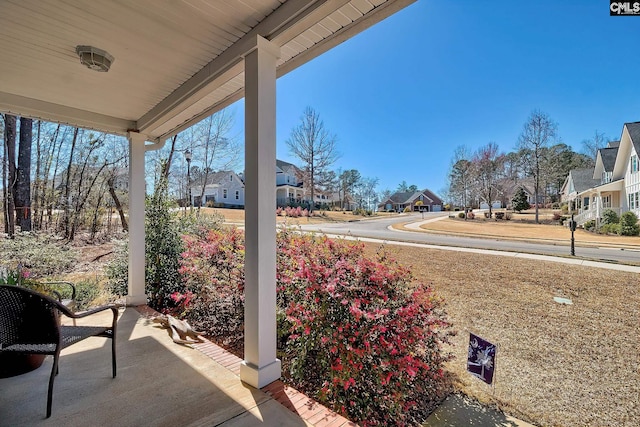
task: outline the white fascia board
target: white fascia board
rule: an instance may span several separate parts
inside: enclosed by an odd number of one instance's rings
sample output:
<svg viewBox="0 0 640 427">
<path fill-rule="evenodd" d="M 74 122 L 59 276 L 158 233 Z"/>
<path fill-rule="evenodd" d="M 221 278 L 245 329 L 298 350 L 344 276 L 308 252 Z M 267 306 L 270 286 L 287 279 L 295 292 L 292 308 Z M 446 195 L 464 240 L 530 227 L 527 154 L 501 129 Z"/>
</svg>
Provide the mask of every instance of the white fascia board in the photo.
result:
<svg viewBox="0 0 640 427">
<path fill-rule="evenodd" d="M 21 96 L 4 92 L 0 92 L 0 111 L 8 114 L 59 123 L 82 128 L 92 129 L 97 131 L 126 136 L 128 131 L 135 129 L 136 125 L 134 121 L 87 111 L 49 102 Z"/>
<path fill-rule="evenodd" d="M 626 126 L 625 124 L 622 133 L 614 167 L 613 172 L 613 179 L 615 180 L 624 178 L 627 170 L 628 164 L 631 154 L 631 150 L 632 142 Z"/>
<path fill-rule="evenodd" d="M 312 47 L 304 51 L 280 66 L 277 71 L 277 77 L 281 77 L 325 52 L 353 37 L 363 31 L 415 2 L 417 0 L 390 0 L 368 12 L 365 16 L 340 29 L 331 36 L 323 40 Z"/>
</svg>

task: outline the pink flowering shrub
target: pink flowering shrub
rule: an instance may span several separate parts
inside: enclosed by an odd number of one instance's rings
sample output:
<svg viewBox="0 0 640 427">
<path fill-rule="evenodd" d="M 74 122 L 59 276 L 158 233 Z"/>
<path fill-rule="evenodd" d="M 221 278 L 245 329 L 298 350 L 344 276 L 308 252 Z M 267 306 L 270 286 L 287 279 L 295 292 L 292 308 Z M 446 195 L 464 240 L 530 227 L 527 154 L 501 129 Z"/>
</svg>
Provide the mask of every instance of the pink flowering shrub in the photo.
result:
<svg viewBox="0 0 640 427">
<path fill-rule="evenodd" d="M 184 276 L 184 283 L 191 297 L 182 306 L 184 316 L 188 318 L 194 329 L 200 330 L 232 347 L 240 346 L 243 340 L 244 302 L 244 234 L 234 227 L 230 230 L 212 230 L 202 238 L 194 236 L 184 236 L 183 240 L 186 249 L 182 254 L 180 273 Z"/>
<path fill-rule="evenodd" d="M 286 350 L 290 379 L 297 386 L 310 392 L 342 414 L 362 425 L 407 425 L 421 422 L 424 408 L 444 397 L 446 386 L 442 366 L 449 356 L 440 349 L 452 334 L 440 299 L 435 297 L 429 287 L 423 284 L 412 284 L 411 271 L 383 258 L 375 261 L 365 258 L 363 245 L 346 243 L 325 238 L 282 233 L 278 242 L 278 308 L 284 311 L 288 336 Z"/>
<path fill-rule="evenodd" d="M 442 367 L 449 356 L 440 348 L 452 334 L 440 299 L 435 297 L 427 285 L 414 283 L 410 271 L 383 257 L 374 261 L 365 257 L 363 245 L 284 231 L 277 236 L 277 315 L 280 353 L 285 381 L 310 395 L 361 425 L 400 425 L 419 424 L 448 390 Z M 241 231 L 233 230 L 229 232 L 211 231 L 205 238 L 186 238 L 181 271 L 192 294 L 186 314 L 194 327 L 236 346 L 241 346 L 243 339 L 243 274 L 244 250 Z M 188 298 L 182 294 L 174 298 Z"/>
<path fill-rule="evenodd" d="M 284 215 L 288 217 L 294 218 L 305 217 L 311 216 L 310 212 L 306 208 L 302 210 L 301 206 L 295 207 L 286 206 L 283 210 L 282 208 L 277 208 L 276 213 L 279 216 Z"/>
</svg>

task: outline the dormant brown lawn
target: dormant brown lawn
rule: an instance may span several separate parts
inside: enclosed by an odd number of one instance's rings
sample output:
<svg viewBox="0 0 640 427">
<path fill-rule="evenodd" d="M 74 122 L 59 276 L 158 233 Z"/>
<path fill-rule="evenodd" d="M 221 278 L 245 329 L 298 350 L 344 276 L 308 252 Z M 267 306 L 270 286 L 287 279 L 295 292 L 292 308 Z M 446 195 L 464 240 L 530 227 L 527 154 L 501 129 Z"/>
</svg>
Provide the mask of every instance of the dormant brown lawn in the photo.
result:
<svg viewBox="0 0 640 427">
<path fill-rule="evenodd" d="M 640 279 L 637 274 L 530 260 L 387 245 L 384 249 L 402 264 L 410 267 L 417 280 L 431 283 L 437 294 L 445 298 L 448 312 L 458 334 L 451 349 L 457 358 L 447 366 L 456 377 L 456 388 L 483 402 L 496 405 L 510 414 L 538 425 L 553 426 L 640 426 L 639 320 L 640 316 Z M 469 330 L 498 344 L 495 390 L 466 373 L 466 359 Z M 553 301 L 554 296 L 570 298 L 574 305 L 562 305 Z M 367 244 L 368 250 L 374 252 L 380 250 L 380 245 Z"/>
</svg>

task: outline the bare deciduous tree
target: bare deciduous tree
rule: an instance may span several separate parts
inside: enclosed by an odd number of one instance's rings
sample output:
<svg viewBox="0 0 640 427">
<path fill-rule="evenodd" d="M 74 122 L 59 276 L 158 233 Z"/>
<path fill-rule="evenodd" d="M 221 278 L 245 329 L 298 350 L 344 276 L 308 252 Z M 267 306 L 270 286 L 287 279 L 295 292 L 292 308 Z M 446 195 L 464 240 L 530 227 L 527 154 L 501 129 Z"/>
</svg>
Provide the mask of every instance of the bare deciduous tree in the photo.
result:
<svg viewBox="0 0 640 427">
<path fill-rule="evenodd" d="M 538 110 L 534 110 L 529 117 L 518 140 L 518 147 L 523 156 L 523 161 L 526 166 L 527 174 L 534 179 L 535 211 L 535 221 L 539 224 L 539 203 L 540 185 L 543 181 L 544 163 L 548 160 L 545 158 L 546 148 L 556 139 L 557 124 L 545 113 Z"/>
<path fill-rule="evenodd" d="M 496 198 L 500 191 L 499 184 L 499 180 L 502 175 L 505 157 L 504 154 L 499 153 L 498 145 L 494 142 L 489 142 L 488 144 L 479 148 L 472 160 L 473 175 L 477 185 L 478 193 L 483 200 L 489 205 L 489 218 L 492 214 L 492 203 Z"/>
<path fill-rule="evenodd" d="M 594 135 L 591 139 L 586 139 L 582 141 L 583 150 L 584 154 L 590 157 L 595 163 L 597 156 L 598 150 L 605 147 L 609 141 L 609 140 L 604 133 L 598 132 L 598 130 L 595 130 Z"/>
<path fill-rule="evenodd" d="M 194 154 L 196 154 L 201 164 L 202 177 L 200 197 L 201 205 L 204 197 L 205 187 L 210 174 L 215 171 L 221 171 L 230 170 L 236 167 L 241 153 L 241 147 L 236 140 L 229 135 L 234 123 L 234 116 L 228 110 L 224 109 L 202 121 L 200 127 L 197 131 L 200 142 L 198 149 Z"/>
<path fill-rule="evenodd" d="M 304 164 L 305 178 L 305 184 L 310 191 L 311 199 L 310 212 L 314 209 L 316 179 L 328 170 L 338 157 L 336 149 L 336 136 L 329 133 L 319 115 L 313 108 L 307 107 L 304 112 L 299 125 L 292 130 L 289 138 L 286 142 L 292 154 Z"/>
<path fill-rule="evenodd" d="M 468 150 L 465 146 L 460 146 L 455 149 L 449 174 L 449 195 L 455 198 L 458 202 L 462 204 L 463 208 L 467 207 L 470 200 L 470 196 L 472 187 L 472 167 L 471 156 Z"/>
</svg>

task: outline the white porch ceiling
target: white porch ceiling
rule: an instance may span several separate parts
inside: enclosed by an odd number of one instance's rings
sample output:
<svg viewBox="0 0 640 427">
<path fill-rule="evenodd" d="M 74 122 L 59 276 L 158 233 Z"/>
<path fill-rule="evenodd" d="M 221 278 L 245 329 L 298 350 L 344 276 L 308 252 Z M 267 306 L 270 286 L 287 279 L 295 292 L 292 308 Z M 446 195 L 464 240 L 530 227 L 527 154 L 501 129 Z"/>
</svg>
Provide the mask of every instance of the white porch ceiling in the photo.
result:
<svg viewBox="0 0 640 427">
<path fill-rule="evenodd" d="M 156 0 L 0 0 L 0 112 L 42 119 L 119 134 L 132 130 L 148 135 L 149 140 L 161 141 L 244 96 L 243 57 L 257 34 L 281 46 L 281 58 L 278 63 L 277 76 L 285 74 L 406 6 L 415 0 Z M 108 73 L 95 72 L 81 65 L 75 51 L 76 45 L 90 45 L 107 51 L 116 58 Z"/>
</svg>

